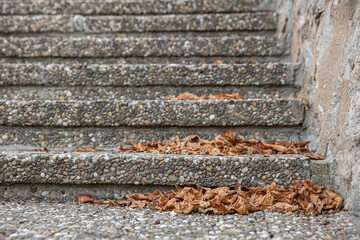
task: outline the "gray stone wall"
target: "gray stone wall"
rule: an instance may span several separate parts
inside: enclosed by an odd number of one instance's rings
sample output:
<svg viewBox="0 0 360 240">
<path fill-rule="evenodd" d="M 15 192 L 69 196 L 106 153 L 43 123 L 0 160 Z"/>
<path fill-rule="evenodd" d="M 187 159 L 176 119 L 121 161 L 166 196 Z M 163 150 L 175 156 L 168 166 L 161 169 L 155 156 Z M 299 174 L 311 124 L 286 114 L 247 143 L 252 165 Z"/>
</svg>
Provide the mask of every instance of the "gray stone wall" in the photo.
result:
<svg viewBox="0 0 360 240">
<path fill-rule="evenodd" d="M 312 141 L 311 148 L 316 150 L 319 155 L 326 155 L 326 161 L 321 164 L 314 164 L 312 177 L 320 184 L 330 185 L 339 191 L 345 199 L 346 207 L 354 211 L 360 211 L 360 75 L 360 0 L 280 0 L 278 4 L 280 11 L 279 35 L 287 32 L 291 33 L 291 47 L 290 61 L 302 62 L 302 90 L 299 96 L 309 103 L 303 131 L 303 138 Z"/>
</svg>

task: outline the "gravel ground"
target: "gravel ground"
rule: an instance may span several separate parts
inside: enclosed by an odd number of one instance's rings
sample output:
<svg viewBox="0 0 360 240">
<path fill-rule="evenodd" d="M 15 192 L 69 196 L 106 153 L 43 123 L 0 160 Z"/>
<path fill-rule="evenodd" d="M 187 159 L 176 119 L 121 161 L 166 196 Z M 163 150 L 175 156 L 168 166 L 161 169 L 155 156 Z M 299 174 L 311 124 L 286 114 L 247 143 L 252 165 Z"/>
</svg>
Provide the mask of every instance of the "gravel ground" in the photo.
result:
<svg viewBox="0 0 360 240">
<path fill-rule="evenodd" d="M 271 239 L 360 239 L 359 226 L 358 228 L 359 218 L 347 212 L 342 212 L 335 215 L 327 215 L 315 217 L 311 217 L 262 212 L 251 214 L 247 216 L 235 215 L 218 216 L 197 214 L 188 216 L 177 215 L 171 212 L 154 212 L 150 210 L 133 209 L 103 206 L 80 205 L 76 203 L 22 202 L 0 202 L 0 239 L 133 239 Z"/>
</svg>

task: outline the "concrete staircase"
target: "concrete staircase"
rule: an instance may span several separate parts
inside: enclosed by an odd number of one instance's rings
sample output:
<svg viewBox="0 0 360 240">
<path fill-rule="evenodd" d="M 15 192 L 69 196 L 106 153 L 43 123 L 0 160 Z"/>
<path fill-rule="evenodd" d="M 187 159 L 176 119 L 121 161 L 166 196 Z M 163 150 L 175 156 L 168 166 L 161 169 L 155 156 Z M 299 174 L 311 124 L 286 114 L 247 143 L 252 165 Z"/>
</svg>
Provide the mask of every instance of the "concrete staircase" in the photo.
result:
<svg viewBox="0 0 360 240">
<path fill-rule="evenodd" d="M 230 130 L 246 137 L 267 141 L 298 140 L 304 115 L 304 104 L 294 97 L 299 89 L 298 64 L 284 62 L 288 48 L 286 39 L 276 37 L 277 19 L 275 0 L 246 0 L 228 1 L 206 0 L 161 1 L 147 0 L 126 1 L 122 0 L 64 1 L 19 1 L 0 2 L 0 86 L 0 174 L 1 190 L 8 197 L 13 196 L 20 185 L 25 195 L 33 195 L 51 185 L 56 197 L 65 196 L 67 190 L 77 185 L 97 191 L 111 186 L 112 190 L 136 185 L 153 186 L 191 185 L 200 184 L 206 186 L 235 185 L 253 186 L 275 182 L 282 186 L 289 184 L 293 178 L 311 178 L 311 161 L 303 155 L 248 155 L 224 157 L 177 155 L 115 153 L 117 146 L 129 142 L 166 141 L 168 137 L 195 134 L 207 139 L 212 138 L 225 130 Z M 165 99 L 188 91 L 200 95 L 239 92 L 246 100 L 186 101 L 171 101 Z M 76 153 L 68 150 L 84 146 L 100 148 L 108 151 L 92 153 Z M 34 148 L 48 148 L 52 152 L 34 152 Z"/>
</svg>

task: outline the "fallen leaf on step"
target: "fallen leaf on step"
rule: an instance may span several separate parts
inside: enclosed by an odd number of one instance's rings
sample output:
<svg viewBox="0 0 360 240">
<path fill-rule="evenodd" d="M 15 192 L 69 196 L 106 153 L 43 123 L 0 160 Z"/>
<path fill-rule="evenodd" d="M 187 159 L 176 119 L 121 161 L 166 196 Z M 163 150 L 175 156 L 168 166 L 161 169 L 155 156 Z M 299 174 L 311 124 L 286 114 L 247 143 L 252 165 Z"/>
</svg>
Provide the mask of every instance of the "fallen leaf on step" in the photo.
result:
<svg viewBox="0 0 360 240">
<path fill-rule="evenodd" d="M 34 151 L 43 152 L 49 152 L 49 151 L 46 147 L 42 149 L 38 148 L 34 149 Z"/>
<path fill-rule="evenodd" d="M 90 203 L 99 204 L 104 202 L 103 200 L 99 200 L 94 198 L 94 197 L 89 194 L 78 194 L 74 197 L 78 200 L 79 203 Z"/>
<path fill-rule="evenodd" d="M 306 156 L 312 159 L 317 160 L 324 160 L 325 158 L 325 157 L 317 155 L 309 154 L 306 155 Z"/>
<path fill-rule="evenodd" d="M 238 93 L 234 93 L 230 94 L 220 93 L 216 96 L 215 95 L 203 96 L 198 96 L 195 94 L 189 93 L 185 92 L 187 93 L 183 93 L 175 97 L 171 97 L 166 99 L 169 100 L 227 100 L 239 100 L 244 99 L 246 98 L 242 96 Z"/>
</svg>

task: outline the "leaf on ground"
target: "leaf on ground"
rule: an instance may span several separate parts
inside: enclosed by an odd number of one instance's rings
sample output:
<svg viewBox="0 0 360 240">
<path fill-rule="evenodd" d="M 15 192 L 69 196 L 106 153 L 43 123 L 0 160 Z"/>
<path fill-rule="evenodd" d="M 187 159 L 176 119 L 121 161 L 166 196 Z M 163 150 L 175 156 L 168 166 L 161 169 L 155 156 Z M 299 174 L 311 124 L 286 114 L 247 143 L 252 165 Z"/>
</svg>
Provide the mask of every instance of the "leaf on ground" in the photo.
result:
<svg viewBox="0 0 360 240">
<path fill-rule="evenodd" d="M 323 156 L 315 155 L 311 154 L 307 154 L 306 156 L 312 159 L 317 160 L 323 160 L 326 158 Z"/>
<path fill-rule="evenodd" d="M 262 154 L 266 155 L 273 154 L 299 154 L 308 152 L 308 149 L 305 147 L 308 142 L 298 142 L 294 143 L 290 142 L 265 143 L 254 139 L 245 140 L 242 136 L 237 137 L 236 133 L 229 131 L 225 131 L 220 135 L 216 136 L 213 140 L 205 140 L 196 135 L 191 135 L 182 139 L 176 138 L 177 139 L 170 138 L 168 143 L 155 142 L 141 143 L 128 143 L 129 148 L 125 148 L 121 146 L 118 147 L 119 151 L 128 152 L 145 152 L 149 153 L 172 154 L 206 155 L 219 156 L 249 154 Z"/>
<path fill-rule="evenodd" d="M 78 194 L 74 197 L 78 200 L 79 203 L 90 203 L 99 204 L 104 202 L 103 200 L 99 200 L 94 198 L 94 197 L 89 194 Z"/>
<path fill-rule="evenodd" d="M 49 151 L 46 147 L 42 149 L 38 148 L 34 149 L 34 151 L 41 152 L 49 152 Z"/>
<path fill-rule="evenodd" d="M 301 213 L 305 215 L 333 213 L 339 212 L 342 208 L 342 198 L 335 190 L 326 190 L 325 187 L 318 187 L 310 180 L 305 180 L 301 183 L 295 180 L 292 185 L 287 188 L 280 188 L 274 183 L 268 186 L 250 187 L 243 191 L 241 186 L 237 185 L 233 190 L 228 187 L 208 188 L 199 186 L 197 189 L 190 187 L 183 188 L 176 186 L 177 192 L 165 193 L 159 190 L 152 193 L 141 194 L 137 193 L 125 196 L 121 201 L 107 200 L 108 201 L 94 199 L 91 195 L 81 194 L 75 196 L 80 203 L 107 204 L 114 206 L 128 206 L 131 208 L 141 208 L 150 207 L 155 210 L 159 210 L 163 211 L 172 210 L 179 214 L 187 215 L 196 212 L 211 214 L 232 214 L 237 213 L 242 215 L 246 215 L 252 212 L 270 210 L 288 214 L 297 213 Z"/>
</svg>

